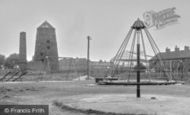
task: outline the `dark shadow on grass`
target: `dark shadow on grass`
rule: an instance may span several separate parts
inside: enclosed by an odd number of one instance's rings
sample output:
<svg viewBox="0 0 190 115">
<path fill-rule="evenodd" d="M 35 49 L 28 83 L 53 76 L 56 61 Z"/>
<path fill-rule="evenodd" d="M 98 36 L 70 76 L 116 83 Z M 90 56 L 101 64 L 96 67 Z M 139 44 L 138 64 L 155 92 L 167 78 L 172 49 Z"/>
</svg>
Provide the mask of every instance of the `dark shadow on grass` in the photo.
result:
<svg viewBox="0 0 190 115">
<path fill-rule="evenodd" d="M 107 112 L 90 109 L 87 109 L 75 108 L 64 104 L 60 102 L 55 101 L 54 100 L 53 105 L 59 108 L 63 111 L 65 111 L 65 110 L 70 112 L 81 113 L 88 115 L 148 115 L 146 114 L 140 114 L 126 113 L 121 113 Z"/>
</svg>

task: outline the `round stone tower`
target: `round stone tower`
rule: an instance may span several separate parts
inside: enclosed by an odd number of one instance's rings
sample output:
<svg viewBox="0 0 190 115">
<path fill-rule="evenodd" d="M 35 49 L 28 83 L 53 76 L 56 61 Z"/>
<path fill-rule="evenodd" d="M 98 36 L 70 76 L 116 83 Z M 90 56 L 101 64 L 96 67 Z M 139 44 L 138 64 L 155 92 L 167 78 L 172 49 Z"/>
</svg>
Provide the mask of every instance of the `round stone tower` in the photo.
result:
<svg viewBox="0 0 190 115">
<path fill-rule="evenodd" d="M 58 53 L 56 37 L 55 28 L 46 21 L 40 25 L 37 29 L 36 41 L 35 48 L 35 52 L 33 60 L 36 62 L 40 62 L 45 66 L 46 70 L 46 71 L 53 72 L 57 72 L 59 70 L 58 61 Z"/>
</svg>

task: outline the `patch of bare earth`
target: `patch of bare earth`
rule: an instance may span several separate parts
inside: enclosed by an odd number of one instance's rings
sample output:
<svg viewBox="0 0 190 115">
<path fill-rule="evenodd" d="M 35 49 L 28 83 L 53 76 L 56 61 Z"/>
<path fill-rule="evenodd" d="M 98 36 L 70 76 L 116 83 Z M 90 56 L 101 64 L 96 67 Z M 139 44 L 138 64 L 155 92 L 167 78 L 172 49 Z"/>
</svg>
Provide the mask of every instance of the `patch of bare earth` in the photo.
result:
<svg viewBox="0 0 190 115">
<path fill-rule="evenodd" d="M 101 94 L 97 95 L 86 95 L 74 96 L 59 100 L 56 101 L 59 102 L 70 107 L 79 109 L 84 110 L 91 110 L 109 112 L 121 114 L 135 114 L 162 115 L 189 115 L 190 111 L 190 98 L 184 97 L 180 97 L 165 95 L 156 95 L 146 94 L 144 95 L 140 98 L 136 98 L 134 94 L 108 94 L 110 95 L 104 94 Z"/>
<path fill-rule="evenodd" d="M 54 104 L 57 102 L 68 107 L 75 109 L 80 109 L 85 111 L 91 110 L 108 113 L 111 112 L 111 113 L 124 114 L 128 113 L 135 114 L 146 114 L 169 115 L 189 115 L 190 111 L 190 98 L 189 100 L 190 92 L 190 86 L 186 85 L 177 86 L 173 85 L 169 86 L 141 86 L 142 92 L 142 98 L 139 99 L 135 98 L 136 86 L 104 86 L 94 85 L 92 81 L 85 81 L 57 82 L 31 82 L 9 83 L 0 83 L 0 104 L 42 104 L 49 105 L 50 115 L 84 115 L 90 114 L 84 112 L 76 111 L 75 112 L 68 109 L 62 109 Z M 94 113 L 89 113 L 93 115 L 97 115 Z"/>
</svg>

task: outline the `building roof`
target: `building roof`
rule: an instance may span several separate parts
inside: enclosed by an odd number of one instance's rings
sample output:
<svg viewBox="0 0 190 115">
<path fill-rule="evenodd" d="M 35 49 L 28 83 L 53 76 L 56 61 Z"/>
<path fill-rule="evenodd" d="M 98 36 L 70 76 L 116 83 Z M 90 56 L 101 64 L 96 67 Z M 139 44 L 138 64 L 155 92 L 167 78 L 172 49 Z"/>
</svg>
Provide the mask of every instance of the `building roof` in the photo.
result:
<svg viewBox="0 0 190 115">
<path fill-rule="evenodd" d="M 186 58 L 190 58 L 190 50 L 181 50 L 177 51 L 172 51 L 166 52 L 162 52 L 156 55 L 159 55 L 162 59 L 167 60 L 182 59 Z M 155 59 L 156 57 L 155 55 L 151 60 Z"/>
<path fill-rule="evenodd" d="M 45 21 L 37 28 L 54 28 L 49 22 Z"/>
</svg>

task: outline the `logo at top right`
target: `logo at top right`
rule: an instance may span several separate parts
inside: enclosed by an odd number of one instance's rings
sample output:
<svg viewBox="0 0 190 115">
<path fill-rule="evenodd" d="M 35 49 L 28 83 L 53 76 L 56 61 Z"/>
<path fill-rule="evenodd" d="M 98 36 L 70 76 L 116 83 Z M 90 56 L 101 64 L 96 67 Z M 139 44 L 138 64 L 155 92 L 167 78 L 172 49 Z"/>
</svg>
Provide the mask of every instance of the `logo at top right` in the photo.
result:
<svg viewBox="0 0 190 115">
<path fill-rule="evenodd" d="M 161 11 L 160 12 L 150 11 L 146 12 L 143 14 L 144 22 L 147 28 L 150 28 L 155 26 L 158 29 L 165 27 L 167 25 L 173 24 L 177 22 L 180 17 L 179 15 L 175 14 L 175 11 L 173 11 L 177 8 L 174 7 L 173 8 L 169 8 Z"/>
</svg>

